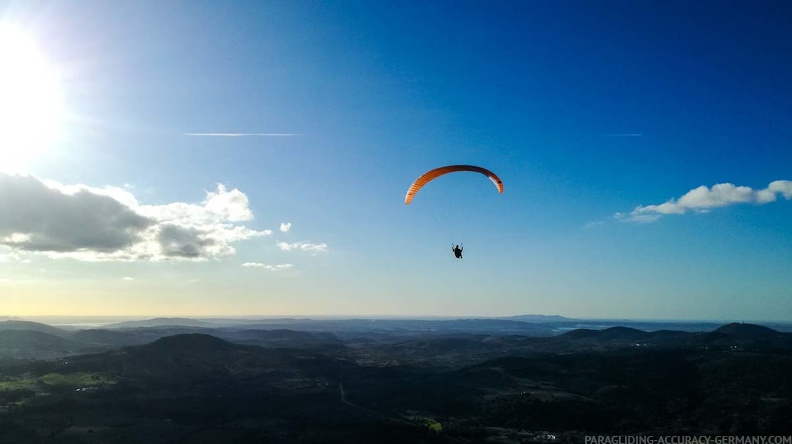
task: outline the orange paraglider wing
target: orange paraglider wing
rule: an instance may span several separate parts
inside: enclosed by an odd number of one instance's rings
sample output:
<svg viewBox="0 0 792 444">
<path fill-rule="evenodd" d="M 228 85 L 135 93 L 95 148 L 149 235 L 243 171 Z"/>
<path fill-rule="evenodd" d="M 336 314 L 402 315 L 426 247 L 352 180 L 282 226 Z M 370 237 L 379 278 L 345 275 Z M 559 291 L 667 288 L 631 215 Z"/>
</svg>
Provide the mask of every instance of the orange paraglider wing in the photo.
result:
<svg viewBox="0 0 792 444">
<path fill-rule="evenodd" d="M 499 177 L 492 172 L 484 168 L 470 165 L 453 165 L 437 168 L 429 171 L 420 176 L 408 189 L 405 199 L 405 204 L 409 205 L 417 192 L 425 185 L 436 178 L 446 174 L 462 171 L 476 172 L 485 175 L 494 183 L 497 188 L 499 193 L 503 193 L 504 187 L 502 182 Z"/>
</svg>

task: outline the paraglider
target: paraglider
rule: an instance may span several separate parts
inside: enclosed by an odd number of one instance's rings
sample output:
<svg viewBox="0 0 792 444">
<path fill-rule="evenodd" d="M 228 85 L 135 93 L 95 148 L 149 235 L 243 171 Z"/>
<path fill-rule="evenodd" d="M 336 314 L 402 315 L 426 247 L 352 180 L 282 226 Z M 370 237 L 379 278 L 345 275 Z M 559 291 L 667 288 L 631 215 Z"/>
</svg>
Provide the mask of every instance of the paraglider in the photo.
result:
<svg viewBox="0 0 792 444">
<path fill-rule="evenodd" d="M 443 175 L 455 172 L 464 172 L 462 171 L 476 172 L 487 176 L 495 185 L 499 193 L 503 193 L 504 188 L 502 182 L 499 177 L 492 172 L 484 168 L 470 165 L 452 165 L 434 169 L 427 172 L 420 176 L 408 189 L 405 199 L 405 204 L 409 205 L 418 191 L 429 182 Z"/>
<path fill-rule="evenodd" d="M 443 175 L 456 172 L 474 172 L 482 174 L 488 177 L 495 185 L 499 193 L 503 193 L 504 187 L 500 178 L 491 171 L 482 167 L 470 165 L 451 165 L 433 169 L 423 174 L 417 179 L 413 183 L 408 189 L 405 199 L 405 204 L 409 205 L 418 191 L 429 182 Z M 452 244 L 452 251 L 457 259 L 462 259 L 463 246 Z"/>
</svg>

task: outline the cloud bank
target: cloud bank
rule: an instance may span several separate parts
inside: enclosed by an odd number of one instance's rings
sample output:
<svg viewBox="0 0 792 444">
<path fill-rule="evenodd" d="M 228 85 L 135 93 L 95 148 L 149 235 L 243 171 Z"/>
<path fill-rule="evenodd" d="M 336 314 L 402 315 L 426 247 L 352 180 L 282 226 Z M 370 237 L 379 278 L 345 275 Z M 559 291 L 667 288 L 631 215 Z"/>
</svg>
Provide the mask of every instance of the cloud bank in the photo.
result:
<svg viewBox="0 0 792 444">
<path fill-rule="evenodd" d="M 665 215 L 674 214 L 683 214 L 690 211 L 699 212 L 706 212 L 715 208 L 748 203 L 760 205 L 776 201 L 779 194 L 787 200 L 792 199 L 792 181 L 784 180 L 777 180 L 769 184 L 767 188 L 757 190 L 744 186 L 736 186 L 730 183 L 717 184 L 711 187 L 701 186 L 691 190 L 677 199 L 671 199 L 664 203 L 656 205 L 639 206 L 629 213 L 616 213 L 613 218 L 634 222 L 649 222 L 654 221 Z"/>
<path fill-rule="evenodd" d="M 228 190 L 220 184 L 215 191 L 208 192 L 204 201 L 200 203 L 177 202 L 161 205 L 142 205 L 128 189 L 113 187 L 97 188 L 84 185 L 66 185 L 51 181 L 43 181 L 31 176 L 0 174 L 0 244 L 16 252 L 36 252 L 55 258 L 65 257 L 87 261 L 127 261 L 208 260 L 236 253 L 231 244 L 258 236 L 271 235 L 271 230 L 256 231 L 241 224 L 253 219 L 246 194 L 236 189 Z"/>
<path fill-rule="evenodd" d="M 278 242 L 276 245 L 283 251 L 294 251 L 319 252 L 323 252 L 327 251 L 327 243 L 314 244 L 303 242 L 291 243 L 282 242 Z"/>
<path fill-rule="evenodd" d="M 242 264 L 243 267 L 252 268 L 256 268 L 263 269 L 275 272 L 290 269 L 293 267 L 293 264 L 284 264 L 270 265 L 262 263 L 254 262 L 247 262 Z"/>
</svg>

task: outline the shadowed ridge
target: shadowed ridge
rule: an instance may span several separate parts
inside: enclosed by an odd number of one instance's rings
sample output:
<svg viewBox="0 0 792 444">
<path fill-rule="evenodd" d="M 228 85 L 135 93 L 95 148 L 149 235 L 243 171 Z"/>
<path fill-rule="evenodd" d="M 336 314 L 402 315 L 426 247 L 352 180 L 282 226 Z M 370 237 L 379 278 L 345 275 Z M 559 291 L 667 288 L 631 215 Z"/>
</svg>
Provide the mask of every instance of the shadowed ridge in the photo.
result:
<svg viewBox="0 0 792 444">
<path fill-rule="evenodd" d="M 200 333 L 191 333 L 187 334 L 180 334 L 161 338 L 147 345 L 142 346 L 139 348 L 148 350 L 169 351 L 193 354 L 198 354 L 208 352 L 212 352 L 233 351 L 246 348 L 245 346 L 240 346 L 211 335 Z"/>
<path fill-rule="evenodd" d="M 608 328 L 599 331 L 599 338 L 605 340 L 635 340 L 644 338 L 647 334 L 646 332 L 634 328 L 619 326 Z"/>
<path fill-rule="evenodd" d="M 4 358 L 49 359 L 72 354 L 83 353 L 90 349 L 91 345 L 56 335 L 40 331 L 30 330 L 0 330 L 0 360 Z"/>
<path fill-rule="evenodd" d="M 9 320 L 5 321 L 0 321 L 0 331 L 19 330 L 36 331 L 59 336 L 64 336 L 68 334 L 67 331 L 60 328 L 37 322 L 17 320 Z"/>
<path fill-rule="evenodd" d="M 275 329 L 271 330 L 257 329 L 248 329 L 246 330 L 224 330 L 213 333 L 222 338 L 237 344 L 253 345 L 272 348 L 311 348 L 316 349 L 329 348 L 345 348 L 345 343 L 334 334 L 329 332 L 313 332 L 285 329 Z"/>
<path fill-rule="evenodd" d="M 238 345 L 208 334 L 193 333 L 163 337 L 151 343 L 102 353 L 69 358 L 69 371 L 83 371 L 106 372 L 124 377 L 150 382 L 164 382 L 181 386 L 203 381 L 213 381 L 225 385 L 243 384 L 250 378 L 302 378 L 321 370 L 336 375 L 344 365 L 337 360 L 304 350 L 281 348 L 265 348 L 249 345 Z"/>
<path fill-rule="evenodd" d="M 72 339 L 88 343 L 99 344 L 109 346 L 126 346 L 139 345 L 154 341 L 144 337 L 142 337 L 129 332 L 118 331 L 102 329 L 87 329 L 77 331 L 72 334 Z"/>
<path fill-rule="evenodd" d="M 570 331 L 558 336 L 559 338 L 570 339 L 594 338 L 600 340 L 631 340 L 642 339 L 648 334 L 644 331 L 628 327 L 617 326 L 600 330 L 582 329 L 578 329 Z"/>
<path fill-rule="evenodd" d="M 599 332 L 599 330 L 587 329 L 575 329 L 562 334 L 557 336 L 558 338 L 571 339 L 575 339 L 592 337 L 596 336 Z"/>
<path fill-rule="evenodd" d="M 31 330 L 9 330 L 5 331 L 0 331 L 0 348 L 11 348 L 28 349 L 33 348 L 46 351 L 59 351 L 71 349 L 79 349 L 81 344 L 62 337 L 39 331 Z"/>
<path fill-rule="evenodd" d="M 731 323 L 718 328 L 713 332 L 727 335 L 733 337 L 744 339 L 764 339 L 773 337 L 779 335 L 779 332 L 770 328 L 755 324 Z"/>
<path fill-rule="evenodd" d="M 283 359 L 273 353 L 265 354 L 260 347 L 236 345 L 211 335 L 194 333 L 163 337 L 149 344 L 122 349 L 105 356 L 108 364 L 114 361 L 124 376 L 153 378 L 179 384 L 209 378 L 227 378 L 236 375 L 255 371 L 260 368 L 281 365 Z"/>
</svg>

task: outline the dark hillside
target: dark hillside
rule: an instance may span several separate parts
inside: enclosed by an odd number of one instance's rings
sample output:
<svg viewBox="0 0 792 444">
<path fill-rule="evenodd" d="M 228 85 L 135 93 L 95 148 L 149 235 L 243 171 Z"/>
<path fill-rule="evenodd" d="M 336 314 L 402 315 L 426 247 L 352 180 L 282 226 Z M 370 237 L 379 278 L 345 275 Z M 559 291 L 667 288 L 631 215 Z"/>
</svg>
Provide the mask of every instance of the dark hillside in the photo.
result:
<svg viewBox="0 0 792 444">
<path fill-rule="evenodd" d="M 345 347 L 344 342 L 335 335 L 328 332 L 312 332 L 298 331 L 287 329 L 275 329 L 271 330 L 255 329 L 247 330 L 216 330 L 213 334 L 229 341 L 240 344 L 254 345 L 265 347 L 302 348 L 330 348 Z"/>
<path fill-rule="evenodd" d="M 91 349 L 91 345 L 76 341 L 71 340 L 55 335 L 39 331 L 21 330 L 0 330 L 0 357 L 24 358 L 29 359 L 53 358 L 67 355 L 87 352 Z"/>
<path fill-rule="evenodd" d="M 68 331 L 45 324 L 36 322 L 17 320 L 8 320 L 6 321 L 0 321 L 0 331 L 21 330 L 32 331 L 36 331 L 58 336 L 64 336 L 68 334 Z"/>
<path fill-rule="evenodd" d="M 779 332 L 770 328 L 753 324 L 735 323 L 731 323 L 714 330 L 714 332 L 742 339 L 766 339 L 775 337 L 779 335 Z"/>
<path fill-rule="evenodd" d="M 148 339 L 147 337 L 132 332 L 118 331 L 99 329 L 90 329 L 86 330 L 80 330 L 72 333 L 71 338 L 82 342 L 117 347 L 139 345 L 155 340 L 155 338 Z"/>
<path fill-rule="evenodd" d="M 261 377 L 272 379 L 291 377 L 300 378 L 323 373 L 334 376 L 347 364 L 337 359 L 333 359 L 305 350 L 270 348 L 234 344 L 214 336 L 202 334 L 184 334 L 162 338 L 146 345 L 130 347 L 114 351 L 71 358 L 68 365 L 71 370 L 106 372 L 127 378 L 183 384 L 201 380 L 216 380 L 226 384 L 232 384 L 246 378 Z"/>
</svg>

